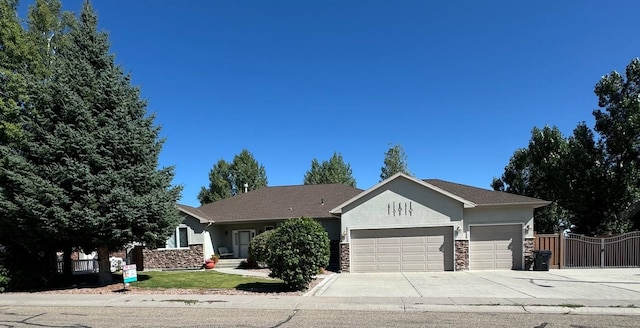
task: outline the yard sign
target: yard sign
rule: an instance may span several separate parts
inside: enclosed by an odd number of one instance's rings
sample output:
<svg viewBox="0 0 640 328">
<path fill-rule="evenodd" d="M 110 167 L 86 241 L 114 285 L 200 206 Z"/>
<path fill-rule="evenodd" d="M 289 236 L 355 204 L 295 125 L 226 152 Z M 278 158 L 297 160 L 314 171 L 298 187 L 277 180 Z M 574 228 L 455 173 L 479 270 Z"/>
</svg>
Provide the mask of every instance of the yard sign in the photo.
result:
<svg viewBox="0 0 640 328">
<path fill-rule="evenodd" d="M 128 283 L 137 281 L 137 273 L 136 264 L 133 264 L 129 265 L 124 265 L 123 268 L 123 280 L 125 285 L 129 284 Z"/>
</svg>

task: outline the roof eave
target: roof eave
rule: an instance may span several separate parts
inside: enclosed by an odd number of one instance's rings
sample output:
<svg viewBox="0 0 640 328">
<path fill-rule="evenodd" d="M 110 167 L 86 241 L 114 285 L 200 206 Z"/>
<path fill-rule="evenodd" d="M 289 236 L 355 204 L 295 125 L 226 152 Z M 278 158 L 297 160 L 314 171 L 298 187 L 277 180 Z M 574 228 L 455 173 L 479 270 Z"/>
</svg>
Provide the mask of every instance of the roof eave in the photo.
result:
<svg viewBox="0 0 640 328">
<path fill-rule="evenodd" d="M 179 211 L 181 211 L 199 220 L 201 224 L 202 223 L 214 223 L 215 221 L 211 219 L 205 218 L 200 215 L 196 214 L 188 209 L 185 208 L 181 206 L 178 206 Z"/>
<path fill-rule="evenodd" d="M 550 204 L 553 202 L 547 201 L 542 201 L 538 202 L 520 202 L 504 203 L 482 204 L 478 204 L 475 206 L 480 207 L 492 207 L 511 206 L 525 206 L 535 208 L 537 208 L 545 206 Z"/>
</svg>

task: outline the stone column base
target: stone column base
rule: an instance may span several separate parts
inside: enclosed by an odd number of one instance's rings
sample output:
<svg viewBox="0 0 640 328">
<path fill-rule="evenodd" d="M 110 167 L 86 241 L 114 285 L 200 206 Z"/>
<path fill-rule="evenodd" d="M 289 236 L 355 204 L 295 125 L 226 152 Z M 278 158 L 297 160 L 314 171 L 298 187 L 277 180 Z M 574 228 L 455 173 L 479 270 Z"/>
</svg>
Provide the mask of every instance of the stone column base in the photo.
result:
<svg viewBox="0 0 640 328">
<path fill-rule="evenodd" d="M 460 271 L 469 270 L 469 240 L 455 240 L 455 270 Z"/>
<path fill-rule="evenodd" d="M 526 238 L 524 244 L 524 261 L 525 263 L 524 270 L 531 270 L 533 269 L 534 257 L 534 238 Z"/>
<path fill-rule="evenodd" d="M 340 246 L 340 272 L 350 272 L 350 244 L 348 243 L 341 243 Z"/>
</svg>

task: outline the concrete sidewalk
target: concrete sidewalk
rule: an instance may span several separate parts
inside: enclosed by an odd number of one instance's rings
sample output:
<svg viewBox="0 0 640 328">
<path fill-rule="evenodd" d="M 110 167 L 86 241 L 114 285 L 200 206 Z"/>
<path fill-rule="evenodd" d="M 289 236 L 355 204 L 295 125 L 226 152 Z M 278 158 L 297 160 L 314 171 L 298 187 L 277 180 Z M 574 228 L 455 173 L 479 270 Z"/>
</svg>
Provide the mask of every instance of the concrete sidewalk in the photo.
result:
<svg viewBox="0 0 640 328">
<path fill-rule="evenodd" d="M 542 313 L 640 315 L 640 287 L 640 269 L 609 269 L 605 270 L 554 270 L 547 272 L 515 271 L 496 271 L 372 274 L 326 274 L 322 282 L 303 296 L 243 295 L 186 295 L 118 293 L 97 295 L 93 294 L 58 294 L 14 293 L 0 294 L 0 306 L 70 306 L 121 307 L 179 307 L 277 309 L 303 310 L 410 311 Z M 256 271 L 233 270 L 227 273 L 258 275 Z"/>
</svg>

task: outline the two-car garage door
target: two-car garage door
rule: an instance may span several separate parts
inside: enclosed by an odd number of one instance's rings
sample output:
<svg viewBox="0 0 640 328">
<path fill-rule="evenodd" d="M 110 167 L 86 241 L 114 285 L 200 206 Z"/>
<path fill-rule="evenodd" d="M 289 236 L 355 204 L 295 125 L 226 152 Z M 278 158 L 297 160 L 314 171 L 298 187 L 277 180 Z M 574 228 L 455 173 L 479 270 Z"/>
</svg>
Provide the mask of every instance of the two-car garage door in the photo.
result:
<svg viewBox="0 0 640 328">
<path fill-rule="evenodd" d="M 381 229 L 351 230 L 351 272 L 420 272 L 453 270 L 453 227 L 425 227 L 423 228 Z"/>
</svg>

